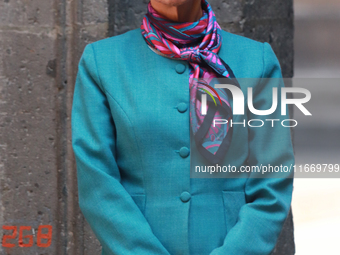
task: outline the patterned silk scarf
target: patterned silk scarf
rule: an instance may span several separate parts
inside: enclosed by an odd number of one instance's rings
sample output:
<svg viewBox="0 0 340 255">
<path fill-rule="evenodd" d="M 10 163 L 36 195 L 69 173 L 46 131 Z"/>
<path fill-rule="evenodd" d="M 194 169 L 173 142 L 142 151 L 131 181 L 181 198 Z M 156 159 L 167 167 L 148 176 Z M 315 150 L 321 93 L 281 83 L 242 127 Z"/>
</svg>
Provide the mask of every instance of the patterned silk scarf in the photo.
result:
<svg viewBox="0 0 340 255">
<path fill-rule="evenodd" d="M 193 133 L 198 151 L 211 163 L 216 164 L 222 161 L 230 145 L 232 134 L 232 128 L 229 123 L 232 116 L 231 108 L 226 91 L 223 89 L 214 88 L 214 84 L 219 83 L 219 78 L 228 78 L 228 84 L 239 85 L 231 69 L 217 54 L 222 44 L 221 29 L 216 20 L 215 15 L 210 5 L 206 0 L 202 0 L 201 4 L 203 12 L 202 18 L 195 22 L 174 22 L 165 18 L 155 11 L 149 1 L 148 8 L 148 12 L 144 17 L 141 26 L 142 34 L 148 46 L 162 55 L 170 58 L 188 61 L 190 66 L 189 75 L 190 103 L 190 119 L 191 129 Z M 201 111 L 201 102 L 202 94 L 208 94 L 207 98 L 206 113 L 204 116 Z M 227 124 L 213 124 L 213 119 L 219 119 L 228 120 Z"/>
</svg>

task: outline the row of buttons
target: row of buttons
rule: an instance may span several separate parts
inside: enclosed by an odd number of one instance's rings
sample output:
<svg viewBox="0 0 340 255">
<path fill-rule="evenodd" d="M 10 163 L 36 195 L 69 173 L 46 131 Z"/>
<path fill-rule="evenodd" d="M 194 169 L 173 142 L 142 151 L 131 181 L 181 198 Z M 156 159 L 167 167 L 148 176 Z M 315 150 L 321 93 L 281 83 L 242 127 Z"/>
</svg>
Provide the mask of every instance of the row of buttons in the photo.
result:
<svg viewBox="0 0 340 255">
<path fill-rule="evenodd" d="M 183 158 L 185 158 L 189 156 L 190 152 L 190 150 L 186 147 L 182 147 L 179 151 L 179 155 Z M 186 103 L 182 102 L 177 105 L 177 110 L 181 113 L 187 112 L 188 106 Z M 183 64 L 177 64 L 175 67 L 176 72 L 180 74 L 184 73 L 185 69 L 186 71 L 186 66 Z"/>
<path fill-rule="evenodd" d="M 189 156 L 190 152 L 190 150 L 186 147 L 182 147 L 179 151 L 179 155 L 183 158 L 185 158 Z M 188 202 L 191 198 L 191 194 L 190 193 L 185 191 L 180 196 L 180 200 L 184 203 Z M 177 110 L 181 113 L 187 112 L 188 106 L 186 103 L 182 102 L 177 105 Z M 186 68 L 187 67 L 183 64 L 177 64 L 175 67 L 175 69 L 178 74 L 182 74 L 185 72 Z"/>
<path fill-rule="evenodd" d="M 182 102 L 177 105 L 177 110 L 181 113 L 182 113 L 186 112 L 188 107 L 186 103 Z M 183 64 L 177 64 L 175 67 L 175 69 L 178 74 L 182 74 L 186 70 L 186 66 Z"/>
</svg>

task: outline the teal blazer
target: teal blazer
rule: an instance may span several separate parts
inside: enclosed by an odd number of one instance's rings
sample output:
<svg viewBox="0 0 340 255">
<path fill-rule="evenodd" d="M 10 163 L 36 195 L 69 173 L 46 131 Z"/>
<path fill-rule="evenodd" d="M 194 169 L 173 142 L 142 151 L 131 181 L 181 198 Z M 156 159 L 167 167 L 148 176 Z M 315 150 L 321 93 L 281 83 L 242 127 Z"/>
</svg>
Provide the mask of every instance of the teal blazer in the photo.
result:
<svg viewBox="0 0 340 255">
<path fill-rule="evenodd" d="M 146 45 L 139 28 L 120 35 L 99 40 L 86 46 L 79 63 L 72 108 L 72 144 L 76 161 L 80 209 L 102 246 L 102 255 L 241 255 L 245 254 L 258 255 L 270 254 L 276 243 L 291 204 L 293 178 L 190 178 L 190 157 L 202 158 L 190 143 L 189 106 L 189 67 L 187 62 L 166 58 L 155 53 Z M 218 54 L 232 69 L 236 77 L 255 78 L 251 84 L 240 86 L 246 96 L 247 86 L 252 86 L 254 93 L 254 105 L 256 109 L 270 109 L 272 102 L 272 87 L 283 87 L 282 83 L 270 81 L 264 78 L 282 78 L 280 65 L 270 45 L 222 31 L 223 43 Z M 289 128 L 279 125 L 256 128 L 239 126 L 234 126 L 233 138 L 224 163 L 239 167 L 247 165 L 252 166 L 261 164 L 286 165 L 294 164 L 294 156 Z M 236 116 L 235 121 L 245 118 L 253 119 L 268 118 L 268 116 L 255 116 L 247 110 L 246 116 Z M 270 118 L 277 119 L 288 119 L 277 111 Z"/>
</svg>

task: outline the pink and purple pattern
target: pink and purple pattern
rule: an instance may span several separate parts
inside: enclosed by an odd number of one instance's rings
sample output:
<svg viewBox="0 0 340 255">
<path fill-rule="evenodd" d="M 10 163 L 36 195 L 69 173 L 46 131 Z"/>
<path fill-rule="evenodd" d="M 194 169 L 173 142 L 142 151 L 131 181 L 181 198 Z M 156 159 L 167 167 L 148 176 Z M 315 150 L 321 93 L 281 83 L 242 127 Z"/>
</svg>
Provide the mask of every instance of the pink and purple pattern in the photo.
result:
<svg viewBox="0 0 340 255">
<path fill-rule="evenodd" d="M 188 61 L 190 66 L 189 75 L 190 101 L 190 121 L 193 134 L 197 133 L 207 115 L 201 115 L 201 105 L 199 93 L 204 91 L 213 94 L 216 90 L 219 96 L 217 101 L 219 101 L 222 108 L 222 101 L 225 108 L 229 108 L 227 112 L 231 113 L 231 109 L 226 91 L 222 89 L 214 89 L 209 85 L 214 78 L 234 78 L 232 73 L 229 67 L 218 55 L 222 42 L 221 29 L 212 10 L 210 5 L 206 0 L 202 0 L 202 5 L 203 15 L 197 22 L 175 22 L 168 20 L 155 11 L 149 1 L 148 8 L 148 12 L 144 17 L 141 26 L 142 35 L 149 46 L 170 58 L 178 59 Z M 214 156 L 230 130 L 229 124 L 219 125 L 214 126 L 210 123 L 210 127 L 202 141 L 202 146 Z M 230 120 L 231 116 L 223 111 L 216 110 L 214 114 L 214 118 L 222 118 Z M 231 135 L 227 137 L 231 140 Z M 228 143 L 229 148 L 230 140 Z M 209 103 L 207 107 L 209 109 Z"/>
</svg>

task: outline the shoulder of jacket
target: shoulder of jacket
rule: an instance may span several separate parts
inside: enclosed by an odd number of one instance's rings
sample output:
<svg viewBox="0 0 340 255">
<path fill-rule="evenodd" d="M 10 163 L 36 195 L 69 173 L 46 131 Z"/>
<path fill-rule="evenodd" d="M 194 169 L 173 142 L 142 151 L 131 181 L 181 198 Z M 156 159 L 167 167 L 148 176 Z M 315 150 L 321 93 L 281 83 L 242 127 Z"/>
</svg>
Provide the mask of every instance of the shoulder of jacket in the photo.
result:
<svg viewBox="0 0 340 255">
<path fill-rule="evenodd" d="M 141 37 L 140 27 L 135 29 L 133 29 L 121 34 L 109 37 L 95 41 L 91 43 L 94 48 L 97 49 L 109 49 L 120 48 L 121 50 L 120 46 L 126 46 L 127 44 L 131 46 L 135 41 L 136 43 L 136 37 Z"/>
<path fill-rule="evenodd" d="M 250 77 L 257 78 L 262 77 L 264 71 L 265 65 L 265 59 L 269 57 L 265 54 L 271 46 L 267 43 L 260 42 L 253 39 L 248 38 L 244 36 L 235 34 L 222 30 L 221 34 L 222 36 L 222 44 L 221 48 L 219 52 L 219 56 L 229 65 L 234 72 L 236 77 L 252 78 Z"/>
</svg>

